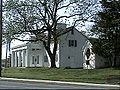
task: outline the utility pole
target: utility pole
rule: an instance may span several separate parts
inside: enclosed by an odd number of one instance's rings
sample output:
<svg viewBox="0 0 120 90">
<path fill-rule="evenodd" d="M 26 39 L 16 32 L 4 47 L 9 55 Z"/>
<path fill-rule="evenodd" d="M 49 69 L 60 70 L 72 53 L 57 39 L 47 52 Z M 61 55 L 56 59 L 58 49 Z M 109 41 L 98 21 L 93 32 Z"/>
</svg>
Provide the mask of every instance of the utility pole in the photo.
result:
<svg viewBox="0 0 120 90">
<path fill-rule="evenodd" d="M 1 78 L 2 65 L 2 0 L 0 0 L 0 76 Z"/>
</svg>

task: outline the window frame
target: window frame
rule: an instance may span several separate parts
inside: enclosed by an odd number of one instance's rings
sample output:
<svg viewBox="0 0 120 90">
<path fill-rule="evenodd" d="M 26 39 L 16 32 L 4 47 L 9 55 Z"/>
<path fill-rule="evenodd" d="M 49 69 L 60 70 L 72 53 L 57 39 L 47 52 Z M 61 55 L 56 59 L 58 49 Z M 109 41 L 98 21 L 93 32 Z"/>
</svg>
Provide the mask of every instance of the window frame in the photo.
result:
<svg viewBox="0 0 120 90">
<path fill-rule="evenodd" d="M 69 47 L 77 47 L 77 40 L 68 40 L 69 43 L 68 44 Z"/>
</svg>

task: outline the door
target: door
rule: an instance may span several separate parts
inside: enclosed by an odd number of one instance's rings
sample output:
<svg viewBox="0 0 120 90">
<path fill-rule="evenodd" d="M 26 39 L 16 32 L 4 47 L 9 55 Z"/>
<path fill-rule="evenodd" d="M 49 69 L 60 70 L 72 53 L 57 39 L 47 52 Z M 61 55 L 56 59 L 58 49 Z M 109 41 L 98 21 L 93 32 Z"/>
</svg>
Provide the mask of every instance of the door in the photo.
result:
<svg viewBox="0 0 120 90">
<path fill-rule="evenodd" d="M 40 62 L 39 59 L 39 55 L 36 55 L 32 56 L 32 66 L 34 67 L 39 66 Z"/>
</svg>

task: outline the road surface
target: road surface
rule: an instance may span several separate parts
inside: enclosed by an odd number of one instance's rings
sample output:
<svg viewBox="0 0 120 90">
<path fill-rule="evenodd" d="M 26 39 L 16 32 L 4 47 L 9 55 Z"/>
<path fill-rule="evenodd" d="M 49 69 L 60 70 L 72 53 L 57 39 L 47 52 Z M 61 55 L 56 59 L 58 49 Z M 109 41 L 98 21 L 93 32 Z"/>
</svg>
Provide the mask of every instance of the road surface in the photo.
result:
<svg viewBox="0 0 120 90">
<path fill-rule="evenodd" d="M 42 83 L 30 82 L 16 81 L 8 81 L 0 80 L 0 89 L 74 89 L 72 90 L 77 89 L 107 89 L 105 90 L 112 89 L 120 89 L 118 88 L 108 87 L 96 86 L 98 87 L 94 86 L 89 86 L 75 85 L 61 84 L 57 84 L 53 83 L 55 84 L 51 83 Z"/>
</svg>

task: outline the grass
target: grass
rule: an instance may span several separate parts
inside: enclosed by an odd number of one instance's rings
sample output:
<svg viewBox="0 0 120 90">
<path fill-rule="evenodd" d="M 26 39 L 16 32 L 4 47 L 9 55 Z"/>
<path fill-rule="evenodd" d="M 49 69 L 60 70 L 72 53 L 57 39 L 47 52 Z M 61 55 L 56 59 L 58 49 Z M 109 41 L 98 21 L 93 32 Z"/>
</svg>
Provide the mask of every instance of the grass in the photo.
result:
<svg viewBox="0 0 120 90">
<path fill-rule="evenodd" d="M 54 80 L 63 81 L 78 82 L 82 82 L 99 83 L 105 83 L 116 84 L 120 84 L 119 79 L 120 81 L 120 70 L 119 70 L 120 68 L 113 68 L 97 69 L 90 70 L 78 69 L 69 69 L 59 68 L 61 69 L 53 68 L 55 69 L 51 68 L 4 68 L 2 71 L 2 76 L 5 77 L 9 77 L 22 78 L 29 79 L 46 80 Z"/>
</svg>

